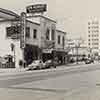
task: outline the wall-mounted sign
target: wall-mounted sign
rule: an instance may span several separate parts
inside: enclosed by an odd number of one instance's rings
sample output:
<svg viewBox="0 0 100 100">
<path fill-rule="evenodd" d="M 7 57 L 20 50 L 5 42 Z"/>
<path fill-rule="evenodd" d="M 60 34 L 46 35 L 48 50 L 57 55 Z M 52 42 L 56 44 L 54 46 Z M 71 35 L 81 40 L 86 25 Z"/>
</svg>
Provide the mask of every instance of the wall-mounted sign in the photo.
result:
<svg viewBox="0 0 100 100">
<path fill-rule="evenodd" d="M 25 40 L 26 28 L 26 13 L 22 12 L 21 15 L 21 33 L 20 42 L 20 46 L 21 48 L 25 48 Z"/>
<path fill-rule="evenodd" d="M 26 7 L 26 12 L 29 13 L 42 13 L 46 11 L 47 11 L 47 5 L 45 4 L 38 4 L 34 5 L 31 5 Z"/>
<path fill-rule="evenodd" d="M 13 39 L 20 39 L 20 33 L 21 29 L 20 26 L 16 26 L 18 25 L 14 26 L 11 26 L 6 28 L 7 37 L 9 37 Z"/>
</svg>

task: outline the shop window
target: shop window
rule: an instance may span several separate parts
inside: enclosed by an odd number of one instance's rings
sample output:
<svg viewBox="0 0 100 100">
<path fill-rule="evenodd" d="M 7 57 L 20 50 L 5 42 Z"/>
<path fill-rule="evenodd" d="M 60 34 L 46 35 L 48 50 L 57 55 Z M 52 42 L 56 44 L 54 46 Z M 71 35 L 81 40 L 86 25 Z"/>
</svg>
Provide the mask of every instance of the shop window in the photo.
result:
<svg viewBox="0 0 100 100">
<path fill-rule="evenodd" d="M 60 35 L 58 35 L 58 44 L 60 44 Z"/>
<path fill-rule="evenodd" d="M 46 39 L 49 40 L 50 38 L 49 39 L 50 32 L 49 28 L 47 28 L 46 35 Z"/>
<path fill-rule="evenodd" d="M 33 31 L 33 38 L 36 39 L 37 37 L 37 30 L 35 28 Z"/>
<path fill-rule="evenodd" d="M 29 39 L 30 35 L 30 27 L 26 27 L 26 37 L 28 37 Z"/>
</svg>

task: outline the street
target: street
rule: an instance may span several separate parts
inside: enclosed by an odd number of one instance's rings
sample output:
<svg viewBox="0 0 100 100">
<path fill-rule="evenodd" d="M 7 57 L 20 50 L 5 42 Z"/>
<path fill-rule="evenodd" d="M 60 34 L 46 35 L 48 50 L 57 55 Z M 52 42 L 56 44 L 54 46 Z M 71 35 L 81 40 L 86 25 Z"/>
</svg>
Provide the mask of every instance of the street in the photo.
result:
<svg viewBox="0 0 100 100">
<path fill-rule="evenodd" d="M 0 73 L 0 98 L 2 98 L 4 100 L 43 100 L 100 100 L 100 76 L 99 78 L 100 72 L 100 64 L 91 64 L 87 65 L 79 65 L 79 67 L 75 66 L 68 68 L 65 66 L 64 66 L 61 68 L 54 69 L 50 69 L 45 71 L 41 70 L 36 72 L 36 71 L 23 72 L 8 74 Z"/>
</svg>

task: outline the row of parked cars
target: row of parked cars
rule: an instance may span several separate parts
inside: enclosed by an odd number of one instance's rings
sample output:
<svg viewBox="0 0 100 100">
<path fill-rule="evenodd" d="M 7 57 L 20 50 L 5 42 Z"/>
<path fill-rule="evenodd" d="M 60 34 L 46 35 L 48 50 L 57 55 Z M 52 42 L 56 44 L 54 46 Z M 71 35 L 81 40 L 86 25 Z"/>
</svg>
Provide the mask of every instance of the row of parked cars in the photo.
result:
<svg viewBox="0 0 100 100">
<path fill-rule="evenodd" d="M 78 58 L 78 63 L 79 62 L 84 62 L 85 64 L 89 64 L 94 63 L 94 59 L 93 58 L 89 58 L 87 57 L 85 58 L 84 58 L 80 60 Z M 77 60 L 76 60 L 73 58 L 72 57 L 69 61 L 69 63 L 75 63 Z"/>
<path fill-rule="evenodd" d="M 47 60 L 45 63 L 41 60 L 35 60 L 30 64 L 28 65 L 28 69 L 26 70 L 32 70 L 39 69 L 52 68 L 50 67 L 56 68 L 57 63 L 56 62 L 51 60 Z"/>
</svg>

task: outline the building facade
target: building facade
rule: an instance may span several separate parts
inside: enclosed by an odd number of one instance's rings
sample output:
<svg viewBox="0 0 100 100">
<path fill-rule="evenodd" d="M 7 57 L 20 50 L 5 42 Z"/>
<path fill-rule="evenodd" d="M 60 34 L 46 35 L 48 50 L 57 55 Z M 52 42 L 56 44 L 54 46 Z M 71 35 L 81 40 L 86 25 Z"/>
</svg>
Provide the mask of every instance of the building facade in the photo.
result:
<svg viewBox="0 0 100 100">
<path fill-rule="evenodd" d="M 88 21 L 88 30 L 87 34 L 88 32 L 87 37 L 87 47 L 92 50 L 90 50 L 91 52 L 92 53 L 94 54 L 92 55 L 99 55 L 100 53 L 100 21 L 98 20 L 94 20 L 96 19 L 92 20 L 92 19 Z"/>
<path fill-rule="evenodd" d="M 0 56 L 11 55 L 13 56 L 15 63 L 15 67 L 21 68 L 20 67 L 20 61 L 24 61 L 28 64 L 32 63 L 32 61 L 37 59 L 41 59 L 44 61 L 50 59 L 54 60 L 56 58 L 58 62 L 62 64 L 64 59 L 65 59 L 64 56 L 66 51 L 64 50 L 65 44 L 65 42 L 66 32 L 60 31 L 59 32 L 56 28 L 56 21 L 53 20 L 47 17 L 41 15 L 33 16 L 27 16 L 26 14 L 26 20 L 25 18 L 26 23 L 25 34 L 25 47 L 23 48 L 21 48 L 21 40 L 20 19 L 19 21 L 20 16 L 12 14 L 14 12 L 10 13 L 10 11 L 6 11 L 9 12 L 5 15 L 3 15 L 4 20 L 0 20 L 0 41 L 1 39 L 0 45 L 1 47 L 0 52 Z M 14 46 L 14 50 L 11 50 L 11 44 L 15 45 Z M 0 13 L 1 12 L 3 12 L 3 14 L 5 14 L 4 9 L 1 9 Z M 9 20 L 7 16 L 7 18 L 4 17 L 9 15 Z M 14 17 L 12 20 L 12 16 Z M 3 42 L 3 46 L 2 44 Z M 1 13 L 0 14 L 1 16 Z M 61 56 L 58 56 L 59 55 Z"/>
</svg>

